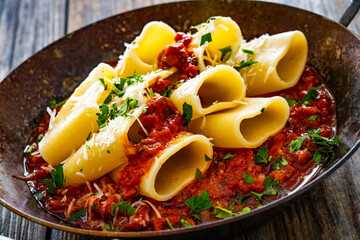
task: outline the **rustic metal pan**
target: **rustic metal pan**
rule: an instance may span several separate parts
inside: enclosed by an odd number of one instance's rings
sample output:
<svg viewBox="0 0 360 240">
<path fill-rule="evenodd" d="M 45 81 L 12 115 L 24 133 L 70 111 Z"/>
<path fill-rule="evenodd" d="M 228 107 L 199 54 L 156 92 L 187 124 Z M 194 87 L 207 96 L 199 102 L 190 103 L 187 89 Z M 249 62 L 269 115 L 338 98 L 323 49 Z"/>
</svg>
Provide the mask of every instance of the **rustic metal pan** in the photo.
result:
<svg viewBox="0 0 360 240">
<path fill-rule="evenodd" d="M 121 14 L 96 23 L 66 36 L 42 50 L 26 61 L 6 77 L 0 85 L 0 203 L 21 216 L 47 226 L 71 232 L 103 236 L 132 237 L 150 237 L 166 235 L 167 239 L 172 238 L 180 238 L 188 236 L 202 238 L 220 238 L 233 234 L 242 227 L 248 227 L 274 214 L 293 198 L 301 194 L 314 186 L 343 164 L 356 150 L 360 144 L 360 40 L 343 26 L 318 15 L 303 10 L 281 5 L 259 2 L 229 1 L 231 2 L 187 2 L 166 4 L 137 10 Z M 23 172 L 23 151 L 29 133 L 37 123 L 47 105 L 54 97 L 68 95 L 98 63 L 115 59 L 124 49 L 124 42 L 129 42 L 138 34 L 146 23 L 152 20 L 161 20 L 173 26 L 176 30 L 185 31 L 191 26 L 205 21 L 208 17 L 218 15 L 229 16 L 239 23 L 245 38 L 250 39 L 266 33 L 272 34 L 297 29 L 304 32 L 309 42 L 309 57 L 308 64 L 318 69 L 335 96 L 337 104 L 338 134 L 342 143 L 336 150 L 336 158 L 324 167 L 320 174 L 300 190 L 271 204 L 243 215 L 191 228 L 152 232 L 104 232 L 83 230 L 67 227 L 56 218 L 40 209 L 25 183 L 11 177 L 13 173 L 21 176 Z M 343 17 L 343 23 L 348 24 L 352 17 Z M 356 0 L 352 6 L 360 5 L 360 1 Z M 353 13 L 357 11 L 352 8 L 347 13 Z"/>
</svg>

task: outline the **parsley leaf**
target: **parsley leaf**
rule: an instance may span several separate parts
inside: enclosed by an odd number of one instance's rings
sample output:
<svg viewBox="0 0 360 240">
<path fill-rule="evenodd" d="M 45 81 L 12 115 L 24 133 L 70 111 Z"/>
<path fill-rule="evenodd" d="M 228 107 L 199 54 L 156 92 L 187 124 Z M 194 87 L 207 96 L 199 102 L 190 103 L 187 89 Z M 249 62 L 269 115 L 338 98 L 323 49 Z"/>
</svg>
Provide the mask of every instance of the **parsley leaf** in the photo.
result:
<svg viewBox="0 0 360 240">
<path fill-rule="evenodd" d="M 111 229 L 110 225 L 106 224 L 104 224 L 104 229 L 109 230 Z"/>
<path fill-rule="evenodd" d="M 283 155 L 282 157 L 273 162 L 271 166 L 274 170 L 279 170 L 281 166 L 284 166 L 288 164 L 288 163 Z"/>
<path fill-rule="evenodd" d="M 307 137 L 308 136 L 304 136 L 300 138 L 292 141 L 290 144 L 290 153 L 292 153 L 296 150 L 300 149 L 304 141 Z"/>
<path fill-rule="evenodd" d="M 212 161 L 212 159 L 205 154 L 204 155 L 205 157 L 205 161 Z"/>
<path fill-rule="evenodd" d="M 197 168 L 195 173 L 195 177 L 199 179 L 202 179 L 201 174 L 202 176 L 202 173 L 200 169 L 198 168 Z"/>
<path fill-rule="evenodd" d="M 116 82 L 115 81 L 114 86 L 121 91 L 125 90 L 124 89 L 125 84 L 127 80 L 126 78 L 120 78 L 120 82 Z"/>
<path fill-rule="evenodd" d="M 150 89 L 149 87 L 149 94 L 151 97 L 155 97 L 156 95 L 151 87 Z"/>
<path fill-rule="evenodd" d="M 170 228 L 170 229 L 174 229 L 167 217 L 166 216 L 166 221 Z"/>
<path fill-rule="evenodd" d="M 38 145 L 34 142 L 35 143 L 32 143 L 30 147 L 27 149 L 26 153 L 31 154 L 36 146 Z"/>
<path fill-rule="evenodd" d="M 250 174 L 244 174 L 243 172 L 242 176 L 247 183 L 250 184 L 255 182 L 255 181 Z"/>
<path fill-rule="evenodd" d="M 204 190 L 199 198 L 198 194 L 191 197 L 185 201 L 185 204 L 191 208 L 191 210 L 189 214 L 199 219 L 198 217 L 199 217 L 198 215 L 194 214 L 193 213 L 202 211 L 208 209 L 214 205 L 210 202 L 210 200 L 209 193 L 205 190 Z M 201 221 L 201 218 L 200 219 Z"/>
<path fill-rule="evenodd" d="M 167 98 L 169 98 L 172 93 L 172 91 L 175 87 L 177 84 L 184 82 L 184 80 L 179 80 L 181 81 L 178 81 L 174 84 L 167 87 L 167 89 L 162 92 L 161 95 Z"/>
<path fill-rule="evenodd" d="M 91 133 L 93 132 L 90 131 L 86 139 L 87 141 L 90 140 L 91 136 Z"/>
<path fill-rule="evenodd" d="M 105 85 L 105 82 L 103 78 L 99 78 L 99 80 L 102 84 L 104 86 L 104 90 L 107 90 L 108 87 L 106 83 Z"/>
<path fill-rule="evenodd" d="M 230 217 L 239 215 L 238 213 L 234 213 L 232 212 L 234 211 L 230 210 L 216 206 L 214 208 L 213 214 L 218 218 L 225 219 Z"/>
<path fill-rule="evenodd" d="M 220 60 L 221 62 L 225 62 L 230 58 L 231 54 L 232 51 L 231 46 L 229 46 L 219 49 L 220 53 L 221 51 L 221 56 Z"/>
<path fill-rule="evenodd" d="M 201 46 L 207 42 L 210 43 L 212 40 L 211 33 L 207 33 L 201 36 L 201 38 L 200 46 Z"/>
<path fill-rule="evenodd" d="M 222 162 L 233 158 L 237 155 L 235 154 L 231 154 L 229 153 L 227 154 L 222 158 L 218 160 L 215 161 L 215 163 Z"/>
<path fill-rule="evenodd" d="M 317 119 L 317 115 L 313 115 L 309 117 L 308 120 L 311 121 L 315 121 Z"/>
<path fill-rule="evenodd" d="M 125 204 L 117 204 L 117 207 L 119 207 L 119 211 L 122 212 L 126 212 L 127 215 L 130 216 L 134 214 L 136 209 L 133 206 Z"/>
<path fill-rule="evenodd" d="M 264 112 L 266 108 L 264 106 L 261 110 L 261 114 L 262 113 Z"/>
<path fill-rule="evenodd" d="M 267 163 L 267 157 L 266 159 L 268 151 L 268 150 L 265 146 L 261 146 L 259 151 L 256 155 L 254 160 L 256 164 L 265 163 Z"/>
<path fill-rule="evenodd" d="M 319 94 L 315 91 L 317 90 L 321 90 L 321 88 L 319 87 L 314 87 L 310 89 L 307 94 L 303 97 L 302 102 L 303 104 L 308 105 L 309 105 L 312 100 L 316 98 Z"/>
<path fill-rule="evenodd" d="M 92 211 L 97 205 L 97 203 L 94 203 L 90 208 Z"/>
<path fill-rule="evenodd" d="M 289 106 L 294 105 L 298 105 L 299 103 L 295 100 L 290 98 L 284 97 L 283 97 L 287 102 Z"/>
<path fill-rule="evenodd" d="M 185 101 L 182 107 L 183 109 L 183 115 L 185 122 L 185 126 L 187 126 L 190 122 L 192 118 L 193 114 L 193 110 L 192 106 L 188 104 Z"/>
<path fill-rule="evenodd" d="M 56 168 L 51 170 L 51 175 L 52 179 L 46 179 L 45 178 L 44 183 L 47 187 L 46 192 L 50 194 L 50 195 L 54 194 L 55 190 L 62 188 L 66 185 L 65 184 L 66 179 L 64 179 L 63 168 L 61 164 L 60 163 L 54 167 Z"/>
<path fill-rule="evenodd" d="M 38 192 L 34 193 L 34 194 L 38 200 L 40 200 L 45 196 L 41 193 L 36 193 Z"/>
<path fill-rule="evenodd" d="M 239 213 L 239 214 L 243 214 L 251 211 L 251 208 L 250 207 L 246 207 L 242 209 Z"/>
<path fill-rule="evenodd" d="M 251 59 L 250 60 L 244 61 L 241 62 L 239 66 L 234 66 L 234 70 L 235 68 L 238 72 L 239 71 L 244 68 L 247 67 L 248 67 L 254 64 L 258 63 L 258 62 Z"/>
<path fill-rule="evenodd" d="M 186 228 L 187 227 L 191 227 L 192 226 L 189 222 L 182 218 L 180 218 L 181 224 Z"/>
<path fill-rule="evenodd" d="M 250 49 L 241 49 L 243 53 L 250 54 L 255 54 L 255 51 Z"/>
<path fill-rule="evenodd" d="M 69 216 L 68 221 L 72 222 L 81 217 L 85 215 L 86 213 L 86 209 L 82 209 L 80 210 L 75 213 L 70 217 Z"/>
<path fill-rule="evenodd" d="M 40 142 L 42 140 L 43 136 L 43 134 L 39 134 L 41 135 L 37 135 L 39 136 L 37 137 L 36 142 Z"/>
</svg>

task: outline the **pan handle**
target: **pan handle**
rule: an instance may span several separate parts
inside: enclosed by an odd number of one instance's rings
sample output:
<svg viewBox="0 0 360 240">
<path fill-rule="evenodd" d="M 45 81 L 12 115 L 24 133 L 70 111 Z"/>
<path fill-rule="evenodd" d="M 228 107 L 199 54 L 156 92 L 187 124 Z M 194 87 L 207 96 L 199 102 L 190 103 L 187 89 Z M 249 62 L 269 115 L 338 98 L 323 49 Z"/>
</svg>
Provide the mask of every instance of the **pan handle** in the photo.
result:
<svg viewBox="0 0 360 240">
<path fill-rule="evenodd" d="M 351 4 L 349 6 L 346 10 L 345 12 L 342 16 L 338 22 L 346 27 L 347 27 L 353 19 L 357 13 L 360 7 L 360 0 L 352 0 Z"/>
</svg>

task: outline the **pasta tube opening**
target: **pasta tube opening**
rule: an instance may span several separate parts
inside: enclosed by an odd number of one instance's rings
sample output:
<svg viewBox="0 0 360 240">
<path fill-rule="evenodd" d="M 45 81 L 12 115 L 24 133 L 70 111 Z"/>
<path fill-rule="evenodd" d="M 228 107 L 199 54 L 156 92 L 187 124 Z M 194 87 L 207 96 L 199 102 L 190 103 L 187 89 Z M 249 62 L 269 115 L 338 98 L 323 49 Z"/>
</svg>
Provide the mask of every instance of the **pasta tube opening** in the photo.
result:
<svg viewBox="0 0 360 240">
<path fill-rule="evenodd" d="M 303 70 L 304 66 L 304 62 L 303 59 L 307 57 L 307 49 L 303 47 L 303 36 L 301 35 L 295 35 L 293 39 L 292 39 L 288 50 L 285 54 L 280 60 L 277 65 L 276 68 L 277 73 L 280 79 L 285 82 L 291 82 L 295 79 L 299 79 Z M 299 70 L 297 71 L 292 68 L 295 66 L 299 66 Z"/>
<path fill-rule="evenodd" d="M 258 115 L 242 120 L 239 127 L 241 135 L 243 136 L 246 141 L 251 142 L 257 142 L 260 136 L 265 136 L 273 132 L 278 131 L 279 127 L 283 125 L 284 121 L 284 104 L 281 102 L 276 102 L 276 101 L 266 107 L 265 107 L 258 112 Z"/>
<path fill-rule="evenodd" d="M 182 134 L 163 151 L 156 157 L 153 165 L 150 169 L 148 173 L 143 176 L 140 185 L 140 194 L 151 197 L 159 201 L 165 201 L 175 196 L 178 192 L 195 179 L 195 173 L 197 168 L 202 172 L 206 171 L 211 162 L 209 161 L 205 161 L 205 154 L 212 157 L 213 151 L 210 141 L 205 137 L 201 135 L 193 135 L 189 133 Z"/>
</svg>

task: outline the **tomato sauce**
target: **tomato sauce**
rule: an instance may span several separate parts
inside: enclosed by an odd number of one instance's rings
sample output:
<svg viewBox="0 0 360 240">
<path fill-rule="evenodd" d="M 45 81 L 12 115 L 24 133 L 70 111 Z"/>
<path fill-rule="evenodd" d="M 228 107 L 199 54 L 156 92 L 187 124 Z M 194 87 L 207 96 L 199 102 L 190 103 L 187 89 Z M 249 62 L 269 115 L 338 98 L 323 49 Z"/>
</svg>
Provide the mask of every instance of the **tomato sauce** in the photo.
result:
<svg viewBox="0 0 360 240">
<path fill-rule="evenodd" d="M 300 138 L 310 130 L 320 129 L 320 136 L 331 138 L 335 135 L 335 103 L 316 72 L 313 68 L 306 67 L 297 85 L 291 88 L 274 93 L 263 95 L 263 97 L 280 96 L 290 98 L 296 101 L 297 105 L 290 105 L 290 117 L 285 127 L 277 134 L 269 139 L 261 146 L 267 148 L 266 163 L 255 163 L 255 158 L 261 147 L 255 149 L 230 149 L 214 148 L 214 154 L 210 167 L 172 199 L 163 203 L 138 195 L 140 178 L 153 163 L 154 156 L 166 147 L 180 132 L 185 131 L 183 118 L 170 100 L 162 96 L 155 97 L 150 99 L 145 113 L 140 116 L 140 120 L 149 135 L 142 130 L 138 133 L 143 136 L 142 140 L 132 143 L 136 154 L 128 156 L 129 164 L 119 173 L 116 183 L 106 176 L 78 187 L 71 187 L 67 186 L 56 190 L 54 194 L 48 194 L 44 183 L 45 179 L 50 179 L 52 167 L 47 164 L 37 152 L 37 144 L 39 136 L 47 132 L 50 116 L 46 114 L 30 138 L 30 145 L 34 144 L 31 154 L 26 154 L 26 165 L 25 179 L 38 200 L 45 209 L 71 224 L 78 227 L 96 230 L 120 231 L 155 230 L 169 229 L 170 225 L 175 228 L 183 227 L 181 221 L 185 219 L 191 226 L 220 219 L 213 214 L 215 206 L 231 210 L 235 213 L 240 212 L 247 208 L 252 209 L 265 205 L 282 197 L 299 186 L 310 173 L 319 168 L 320 164 L 314 161 L 312 156 L 319 147 L 307 138 L 303 143 L 302 148 L 290 153 L 290 142 Z M 213 207 L 197 213 L 199 218 L 192 216 L 190 207 L 185 204 L 186 200 L 195 195 L 201 195 L 204 190 L 208 191 Z M 185 50 L 189 43 L 186 35 L 179 35 L 175 48 L 165 49 L 161 59 L 163 66 L 169 67 L 171 62 L 167 57 L 172 51 Z M 184 65 L 183 60 L 172 61 L 173 65 L 182 69 L 181 76 L 192 77 L 198 69 L 190 67 L 192 60 Z M 307 105 L 300 103 L 312 87 L 319 87 L 318 96 Z M 171 84 L 159 79 L 153 86 L 157 93 L 163 91 Z M 125 211 L 119 211 L 118 203 L 131 205 L 136 210 L 131 216 Z M 61 106 L 57 106 L 56 111 L 60 110 Z M 83 214 L 74 218 L 79 212 Z"/>
</svg>

